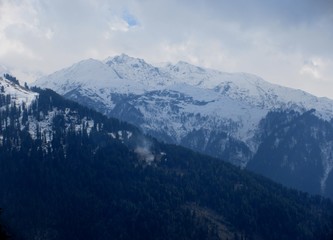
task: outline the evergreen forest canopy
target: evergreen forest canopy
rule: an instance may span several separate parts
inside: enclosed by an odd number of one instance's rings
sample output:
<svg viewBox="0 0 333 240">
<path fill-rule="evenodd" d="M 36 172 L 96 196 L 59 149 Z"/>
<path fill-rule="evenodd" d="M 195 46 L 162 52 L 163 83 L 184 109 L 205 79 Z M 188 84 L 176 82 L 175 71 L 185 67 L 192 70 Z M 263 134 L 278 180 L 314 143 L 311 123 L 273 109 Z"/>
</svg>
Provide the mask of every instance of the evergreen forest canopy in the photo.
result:
<svg viewBox="0 0 333 240">
<path fill-rule="evenodd" d="M 5 78 L 11 82 L 15 84 L 19 84 L 18 85 L 20 84 L 17 78 L 7 73 L 4 74 L 4 78 Z"/>
<path fill-rule="evenodd" d="M 0 225 L 0 240 L 4 240 L 9 239 L 9 237 L 7 233 L 3 227 L 4 226 Z M 2 211 L 0 208 L 0 215 Z"/>
<path fill-rule="evenodd" d="M 137 128 L 115 119 L 109 119 L 101 114 L 65 99 L 49 90 L 34 89 L 39 92 L 39 98 L 30 106 L 9 104 L 10 96 L 1 96 L 4 101 L 0 115 L 0 207 L 4 210 L 2 216 L 3 223 L 13 239 L 303 239 L 333 239 L 333 203 L 327 199 L 288 189 L 265 178 L 240 169 L 225 162 L 199 154 L 181 147 L 160 143 L 153 139 L 143 135 Z M 50 132 L 46 131 L 44 122 L 51 118 L 49 126 Z M 36 125 L 33 135 L 31 131 L 32 123 Z M 122 136 L 122 132 L 128 132 L 127 137 Z"/>
</svg>

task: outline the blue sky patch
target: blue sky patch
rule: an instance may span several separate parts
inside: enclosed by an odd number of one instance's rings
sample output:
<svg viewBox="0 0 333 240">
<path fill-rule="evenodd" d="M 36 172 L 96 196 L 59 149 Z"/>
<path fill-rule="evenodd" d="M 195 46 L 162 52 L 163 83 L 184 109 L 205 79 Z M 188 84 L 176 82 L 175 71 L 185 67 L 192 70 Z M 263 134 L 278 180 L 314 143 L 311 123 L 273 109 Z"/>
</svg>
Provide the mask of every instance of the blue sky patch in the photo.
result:
<svg viewBox="0 0 333 240">
<path fill-rule="evenodd" d="M 123 20 L 125 20 L 128 24 L 131 27 L 138 26 L 139 24 L 138 19 L 137 21 L 136 17 L 131 14 L 126 10 L 125 10 L 122 15 Z"/>
</svg>

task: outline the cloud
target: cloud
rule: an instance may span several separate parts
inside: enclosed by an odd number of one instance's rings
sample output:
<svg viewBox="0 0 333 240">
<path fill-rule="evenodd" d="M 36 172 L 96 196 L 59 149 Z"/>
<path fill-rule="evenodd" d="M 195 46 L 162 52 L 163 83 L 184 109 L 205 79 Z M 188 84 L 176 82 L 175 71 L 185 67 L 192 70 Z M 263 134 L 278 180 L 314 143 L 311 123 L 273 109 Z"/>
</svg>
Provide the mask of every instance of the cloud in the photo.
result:
<svg viewBox="0 0 333 240">
<path fill-rule="evenodd" d="M 317 79 L 321 79 L 320 69 L 321 61 L 320 59 L 316 59 L 314 60 L 307 60 L 305 61 L 303 66 L 300 71 L 301 74 L 309 74 L 313 77 Z"/>
<path fill-rule="evenodd" d="M 34 58 L 35 54 L 24 43 L 19 37 L 20 33 L 24 31 L 36 31 L 36 28 L 34 20 L 35 12 L 30 4 L 24 4 L 23 7 L 18 6 L 9 2 L 5 1 L 1 2 L 0 9 L 0 39 L 1 43 L 0 48 L 0 56 L 5 56 L 11 54 L 24 55 L 30 58 Z"/>
<path fill-rule="evenodd" d="M 50 40 L 52 39 L 54 35 L 54 31 L 51 29 L 47 29 L 45 33 L 45 37 Z"/>
<path fill-rule="evenodd" d="M 139 26 L 139 23 L 137 19 L 127 11 L 124 11 L 121 16 L 116 15 L 112 17 L 108 24 L 111 31 L 114 31 L 127 32 L 132 29 Z M 106 34 L 106 38 L 108 38 L 110 37 L 110 33 L 107 32 Z"/>
<path fill-rule="evenodd" d="M 118 31 L 125 32 L 129 31 L 130 27 L 131 27 L 128 23 L 128 22 L 123 19 L 118 17 L 114 17 L 114 19 L 111 19 L 113 20 L 109 22 L 109 27 L 111 31 Z"/>
<path fill-rule="evenodd" d="M 128 26 L 130 27 L 134 27 L 139 25 L 139 23 L 135 16 L 128 12 L 128 10 L 124 10 L 123 14 L 122 15 L 122 19 L 127 22 Z"/>
<path fill-rule="evenodd" d="M 249 72 L 259 75 L 272 82 L 309 91 L 318 95 L 325 95 L 333 98 L 333 94 L 328 94 L 322 85 L 323 78 L 327 84 L 333 81 L 332 65 L 333 57 L 333 5 L 331 0 L 282 0 L 278 1 L 244 0 L 178 1 L 144 0 L 140 1 L 130 0 L 59 0 L 55 1 L 33 0 L 0 0 L 0 63 L 26 71 L 39 71 L 50 73 L 82 59 L 92 57 L 104 60 L 107 56 L 123 53 L 142 58 L 152 63 L 169 61 L 176 62 L 180 60 L 225 71 Z"/>
</svg>

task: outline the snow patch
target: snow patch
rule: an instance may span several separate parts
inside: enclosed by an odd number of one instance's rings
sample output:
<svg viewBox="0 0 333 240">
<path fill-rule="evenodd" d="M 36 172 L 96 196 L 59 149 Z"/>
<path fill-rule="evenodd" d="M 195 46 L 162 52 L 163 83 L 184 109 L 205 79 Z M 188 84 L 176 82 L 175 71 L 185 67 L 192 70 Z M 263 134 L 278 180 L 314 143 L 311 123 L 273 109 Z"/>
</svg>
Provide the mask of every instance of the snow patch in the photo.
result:
<svg viewBox="0 0 333 240">
<path fill-rule="evenodd" d="M 38 97 L 38 93 L 33 92 L 23 87 L 8 80 L 4 78 L 0 77 L 0 90 L 1 92 L 7 95 L 11 95 L 12 104 L 13 103 L 14 103 L 18 106 L 24 104 L 27 106 L 31 105 L 32 102 Z"/>
</svg>

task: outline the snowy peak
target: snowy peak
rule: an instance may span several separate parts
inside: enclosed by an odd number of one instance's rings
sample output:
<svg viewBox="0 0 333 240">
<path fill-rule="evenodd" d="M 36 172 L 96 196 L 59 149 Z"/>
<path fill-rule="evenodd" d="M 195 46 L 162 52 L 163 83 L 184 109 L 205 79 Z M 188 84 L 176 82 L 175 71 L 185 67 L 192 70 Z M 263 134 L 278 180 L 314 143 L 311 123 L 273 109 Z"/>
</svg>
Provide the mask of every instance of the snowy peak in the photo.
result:
<svg viewBox="0 0 333 240">
<path fill-rule="evenodd" d="M 121 78 L 141 83 L 148 86 L 155 87 L 160 85 L 164 85 L 170 82 L 170 78 L 169 73 L 161 72 L 159 68 L 153 66 L 147 63 L 142 59 L 130 57 L 125 54 L 117 56 L 108 58 L 103 62 L 106 64 L 116 72 Z"/>
<path fill-rule="evenodd" d="M 206 73 L 206 71 L 205 69 L 188 63 L 183 61 L 179 61 L 177 64 L 173 65 L 169 65 L 170 69 L 171 70 L 175 72 L 179 72 L 181 74 L 195 73 L 202 74 Z"/>
<path fill-rule="evenodd" d="M 161 72 L 159 68 L 153 66 L 145 62 L 144 60 L 130 57 L 124 54 L 101 61 L 93 59 L 84 60 L 77 63 L 68 68 L 63 69 L 52 74 L 38 79 L 35 83 L 35 85 L 43 88 L 50 88 L 63 95 L 78 88 L 83 88 L 105 93 L 107 92 L 130 93 L 143 93 L 149 88 L 155 90 L 172 82 L 173 84 L 172 77 L 167 73 Z"/>
<path fill-rule="evenodd" d="M 148 64 L 142 59 L 131 57 L 125 54 L 123 54 L 116 56 L 112 57 L 108 57 L 108 58 L 104 60 L 104 63 L 111 66 L 112 65 L 119 65 L 124 64 L 131 65 L 134 67 L 146 66 L 150 64 Z"/>
<path fill-rule="evenodd" d="M 91 86 L 92 85 L 98 87 L 103 87 L 106 85 L 110 84 L 110 82 L 115 80 L 119 80 L 120 78 L 117 73 L 102 62 L 98 60 L 92 59 L 87 59 L 73 65 L 73 66 L 66 70 L 65 69 L 68 80 L 71 80 L 83 85 Z"/>
<path fill-rule="evenodd" d="M 104 63 L 115 70 L 120 74 L 122 78 L 126 78 L 129 72 L 152 71 L 154 68 L 153 66 L 147 63 L 142 59 L 130 57 L 129 56 L 125 54 L 121 54 L 121 55 L 113 57 L 110 57 L 105 60 L 104 59 Z"/>
<path fill-rule="evenodd" d="M 66 69 L 61 70 L 55 73 L 37 80 L 36 85 L 43 88 L 50 88 L 63 95 L 78 88 L 84 88 L 97 94 L 103 93 L 105 101 L 110 101 L 109 95 L 112 93 L 141 94 L 145 92 L 170 89 L 179 84 L 184 85 L 178 90 L 185 94 L 194 92 L 192 87 L 203 89 L 209 91 L 213 90 L 221 97 L 226 97 L 235 101 L 239 101 L 248 105 L 269 111 L 273 109 L 295 109 L 299 111 L 305 111 L 313 108 L 317 110 L 316 115 L 327 120 L 333 118 L 333 101 L 328 99 L 318 98 L 312 95 L 299 90 L 292 89 L 272 84 L 253 74 L 241 73 L 227 73 L 200 67 L 181 61 L 176 64 L 168 64 L 163 67 L 156 67 L 147 63 L 142 59 L 130 57 L 124 53 L 118 56 L 110 57 L 103 61 L 92 59 L 84 60 Z M 190 86 L 187 92 L 186 85 Z"/>
<path fill-rule="evenodd" d="M 38 79 L 34 84 L 43 88 L 48 88 L 52 89 L 61 94 L 64 94 L 77 88 L 82 87 L 93 89 L 101 89 L 106 87 L 112 85 L 112 83 L 120 81 L 121 77 L 111 68 L 102 62 L 98 60 L 92 59 L 88 59 L 79 62 L 75 64 L 68 68 L 63 69 L 52 74 Z"/>
</svg>

